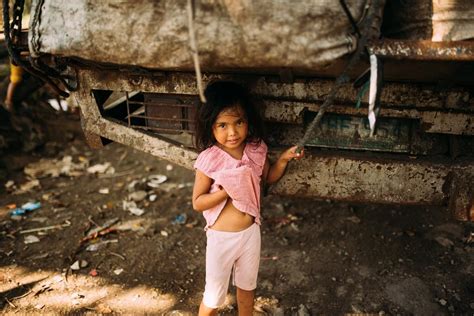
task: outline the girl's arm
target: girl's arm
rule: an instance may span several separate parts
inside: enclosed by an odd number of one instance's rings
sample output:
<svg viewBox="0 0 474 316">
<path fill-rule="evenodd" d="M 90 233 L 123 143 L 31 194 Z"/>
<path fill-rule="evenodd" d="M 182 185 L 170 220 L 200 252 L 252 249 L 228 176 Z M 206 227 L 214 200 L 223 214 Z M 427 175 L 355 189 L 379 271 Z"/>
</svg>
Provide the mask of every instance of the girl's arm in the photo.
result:
<svg viewBox="0 0 474 316">
<path fill-rule="evenodd" d="M 212 179 L 206 176 L 205 174 L 198 170 L 196 170 L 196 175 L 193 190 L 192 202 L 194 210 L 201 212 L 213 207 L 225 200 L 228 196 L 227 192 L 222 189 L 213 193 L 209 193 L 210 188 L 212 183 Z"/>
<path fill-rule="evenodd" d="M 270 166 L 268 160 L 266 161 L 264 169 L 264 176 L 266 173 L 266 183 L 271 184 L 276 183 L 283 175 L 285 171 L 289 161 L 293 159 L 300 160 L 304 155 L 304 150 L 301 151 L 301 153 L 296 153 L 297 146 L 293 146 L 282 153 L 278 159 L 274 164 Z"/>
</svg>

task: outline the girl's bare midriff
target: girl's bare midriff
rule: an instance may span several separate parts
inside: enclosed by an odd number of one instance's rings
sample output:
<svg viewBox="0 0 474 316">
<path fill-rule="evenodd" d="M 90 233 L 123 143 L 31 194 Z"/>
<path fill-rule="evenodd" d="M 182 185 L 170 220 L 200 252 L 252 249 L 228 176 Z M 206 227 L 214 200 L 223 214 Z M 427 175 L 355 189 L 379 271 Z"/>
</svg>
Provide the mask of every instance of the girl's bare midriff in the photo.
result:
<svg viewBox="0 0 474 316">
<path fill-rule="evenodd" d="M 232 203 L 232 201 L 229 197 L 224 207 L 216 221 L 210 228 L 214 230 L 221 231 L 236 232 L 241 231 L 251 226 L 254 222 L 254 217 L 237 209 Z"/>
</svg>

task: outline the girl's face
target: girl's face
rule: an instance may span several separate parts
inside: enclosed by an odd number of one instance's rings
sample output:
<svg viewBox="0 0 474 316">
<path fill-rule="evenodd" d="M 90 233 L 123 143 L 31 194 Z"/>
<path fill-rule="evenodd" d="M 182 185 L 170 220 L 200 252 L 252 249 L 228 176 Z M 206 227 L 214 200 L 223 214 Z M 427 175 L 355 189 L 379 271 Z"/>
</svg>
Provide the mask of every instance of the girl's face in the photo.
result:
<svg viewBox="0 0 474 316">
<path fill-rule="evenodd" d="M 243 110 L 239 105 L 234 107 L 227 108 L 220 112 L 213 125 L 213 135 L 219 145 L 224 149 L 230 150 L 243 149 L 245 145 L 245 141 L 248 134 L 248 124 Z"/>
</svg>

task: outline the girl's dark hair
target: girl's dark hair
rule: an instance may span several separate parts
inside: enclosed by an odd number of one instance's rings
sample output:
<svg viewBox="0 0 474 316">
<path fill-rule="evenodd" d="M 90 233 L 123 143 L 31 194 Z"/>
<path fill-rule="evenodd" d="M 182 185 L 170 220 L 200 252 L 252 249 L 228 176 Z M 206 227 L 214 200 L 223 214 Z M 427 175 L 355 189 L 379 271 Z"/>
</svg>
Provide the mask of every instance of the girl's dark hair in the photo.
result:
<svg viewBox="0 0 474 316">
<path fill-rule="evenodd" d="M 264 137 L 264 128 L 262 118 L 247 90 L 238 83 L 230 81 L 217 81 L 209 84 L 204 93 L 208 103 L 200 103 L 195 119 L 196 132 L 195 135 L 195 146 L 201 151 L 215 144 L 216 141 L 213 135 L 212 129 L 218 115 L 225 109 L 240 106 L 243 110 L 248 124 L 249 130 L 247 138 L 247 142 L 260 142 Z"/>
</svg>

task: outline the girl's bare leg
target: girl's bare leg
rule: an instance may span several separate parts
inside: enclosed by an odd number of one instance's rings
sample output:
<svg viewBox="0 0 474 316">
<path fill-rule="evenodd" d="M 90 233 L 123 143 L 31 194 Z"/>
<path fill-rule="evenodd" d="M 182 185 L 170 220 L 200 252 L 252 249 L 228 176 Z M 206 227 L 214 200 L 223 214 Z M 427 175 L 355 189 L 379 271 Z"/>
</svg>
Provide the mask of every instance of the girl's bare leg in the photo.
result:
<svg viewBox="0 0 474 316">
<path fill-rule="evenodd" d="M 253 315 L 254 303 L 254 295 L 255 291 L 254 290 L 248 291 L 241 289 L 237 287 L 237 294 L 238 312 L 239 316 L 251 316 Z"/>
<path fill-rule="evenodd" d="M 199 316 L 213 316 L 217 315 L 217 309 L 215 309 L 208 307 L 201 302 L 199 310 Z"/>
</svg>

